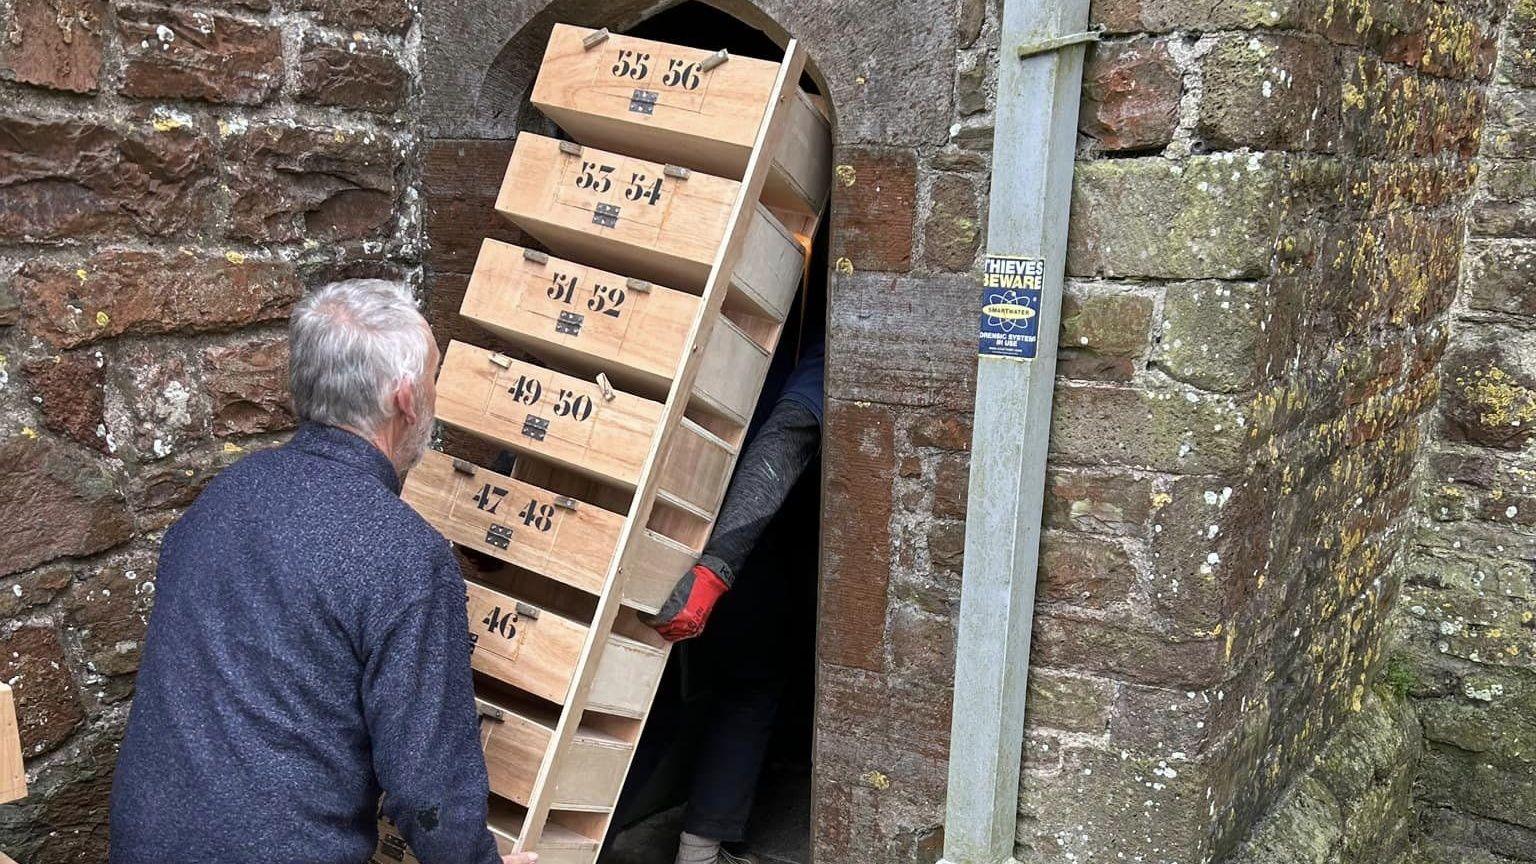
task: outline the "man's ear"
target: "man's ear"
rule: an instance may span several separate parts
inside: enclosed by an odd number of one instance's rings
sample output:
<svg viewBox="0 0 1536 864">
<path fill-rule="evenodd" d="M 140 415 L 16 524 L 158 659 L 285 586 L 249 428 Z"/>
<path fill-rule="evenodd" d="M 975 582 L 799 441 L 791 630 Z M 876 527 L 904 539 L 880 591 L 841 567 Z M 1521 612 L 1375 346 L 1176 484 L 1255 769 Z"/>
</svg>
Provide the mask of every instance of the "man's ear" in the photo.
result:
<svg viewBox="0 0 1536 864">
<path fill-rule="evenodd" d="M 395 388 L 392 398 L 397 414 L 409 424 L 414 424 L 418 421 L 414 395 L 414 384 L 407 382 L 402 382 Z"/>
</svg>

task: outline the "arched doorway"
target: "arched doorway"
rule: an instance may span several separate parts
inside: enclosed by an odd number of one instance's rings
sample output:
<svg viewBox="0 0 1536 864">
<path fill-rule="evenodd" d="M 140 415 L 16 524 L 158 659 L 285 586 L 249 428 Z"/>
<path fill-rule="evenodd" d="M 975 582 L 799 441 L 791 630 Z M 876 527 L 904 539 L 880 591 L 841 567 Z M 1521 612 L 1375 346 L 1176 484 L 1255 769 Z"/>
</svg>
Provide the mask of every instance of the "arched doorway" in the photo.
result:
<svg viewBox="0 0 1536 864">
<path fill-rule="evenodd" d="M 426 159 L 428 270 L 428 290 L 434 323 L 443 341 L 473 332 L 472 341 L 489 346 L 485 333 L 465 330 L 455 315 L 481 237 L 493 237 L 526 245 L 531 240 L 493 214 L 491 202 L 515 134 L 526 131 L 559 137 L 560 131 L 528 104 L 528 95 L 551 26 L 557 21 L 582 23 L 667 42 L 775 60 L 782 55 L 783 34 L 771 34 L 734 15 L 698 1 L 635 12 L 623 4 L 609 4 L 593 17 L 581 2 L 556 3 L 537 12 L 505 44 L 488 67 L 475 102 L 475 117 L 488 137 L 434 143 Z M 772 573 L 761 563 L 744 577 L 774 579 L 784 594 L 774 654 L 784 665 L 785 690 L 781 696 L 749 841 L 775 861 L 809 861 L 815 662 L 815 622 L 820 520 L 820 461 L 810 467 L 760 545 L 770 552 L 759 559 L 772 562 Z M 668 733 L 671 744 L 643 771 L 651 781 L 632 791 L 621 813 L 629 830 L 616 836 L 609 859 L 618 864 L 665 864 L 675 851 L 680 813 L 676 803 L 687 794 L 688 748 L 676 745 L 691 734 L 685 716 Z M 823 220 L 813 246 L 810 275 L 780 340 L 780 357 L 792 358 L 825 329 L 828 219 Z M 658 699 L 689 699 L 686 672 L 675 672 Z M 801 87 L 818 94 L 817 74 L 809 68 Z M 451 440 L 450 452 L 473 452 L 474 441 Z M 727 614 L 728 597 L 718 614 Z"/>
</svg>

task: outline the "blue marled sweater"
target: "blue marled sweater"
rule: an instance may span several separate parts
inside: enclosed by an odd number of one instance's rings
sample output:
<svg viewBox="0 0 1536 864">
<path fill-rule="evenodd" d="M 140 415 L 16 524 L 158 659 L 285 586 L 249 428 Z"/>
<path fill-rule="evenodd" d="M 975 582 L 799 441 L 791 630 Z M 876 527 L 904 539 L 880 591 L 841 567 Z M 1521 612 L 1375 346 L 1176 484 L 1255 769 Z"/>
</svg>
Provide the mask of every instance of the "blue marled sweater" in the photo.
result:
<svg viewBox="0 0 1536 864">
<path fill-rule="evenodd" d="M 365 440 L 334 427 L 307 423 L 286 446 L 245 458 L 222 473 L 165 536 L 157 577 L 157 594 L 128 728 L 113 782 L 110 834 L 112 864 L 361 864 L 369 859 L 375 840 L 378 795 L 423 864 L 490 864 L 499 860 L 485 822 L 488 783 L 476 731 L 463 581 L 446 541 L 398 498 L 399 482 L 387 457 Z"/>
</svg>

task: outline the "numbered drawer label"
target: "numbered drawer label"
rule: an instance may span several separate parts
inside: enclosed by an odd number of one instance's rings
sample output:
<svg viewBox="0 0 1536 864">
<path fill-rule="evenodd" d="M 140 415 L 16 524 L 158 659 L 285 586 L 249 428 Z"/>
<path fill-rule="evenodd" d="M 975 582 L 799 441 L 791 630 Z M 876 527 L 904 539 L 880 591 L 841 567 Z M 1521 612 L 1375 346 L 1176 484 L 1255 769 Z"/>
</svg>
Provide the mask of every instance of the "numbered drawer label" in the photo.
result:
<svg viewBox="0 0 1536 864">
<path fill-rule="evenodd" d="M 402 497 L 449 540 L 589 592 L 599 593 L 617 545 L 624 517 L 587 503 L 574 501 L 544 489 L 480 467 L 465 465 L 445 454 L 430 450 L 405 481 Z"/>
<path fill-rule="evenodd" d="M 593 373 L 606 370 L 620 384 L 634 381 L 653 389 L 664 388 L 681 360 L 683 346 L 700 302 L 696 296 L 540 253 L 526 253 L 521 247 L 489 239 L 484 241 L 460 310 L 465 316 L 507 340 L 528 348 L 540 356 Z"/>
<path fill-rule="evenodd" d="M 588 474 L 634 486 L 660 415 L 661 404 L 574 377 L 455 341 L 445 354 L 438 382 L 437 417 L 446 423 L 489 438 L 517 450 L 536 454 Z"/>
</svg>

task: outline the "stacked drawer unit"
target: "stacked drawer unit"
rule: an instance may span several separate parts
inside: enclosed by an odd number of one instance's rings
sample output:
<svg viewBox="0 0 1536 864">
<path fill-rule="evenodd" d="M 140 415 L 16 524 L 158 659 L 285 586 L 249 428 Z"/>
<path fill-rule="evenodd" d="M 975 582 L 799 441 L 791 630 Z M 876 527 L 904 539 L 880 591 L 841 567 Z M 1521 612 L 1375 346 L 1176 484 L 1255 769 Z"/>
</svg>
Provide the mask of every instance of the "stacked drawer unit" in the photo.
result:
<svg viewBox="0 0 1536 864">
<path fill-rule="evenodd" d="M 531 99 L 574 140 L 520 134 L 495 206 L 541 248 L 484 240 L 460 312 L 518 357 L 454 340 L 443 355 L 435 414 L 441 423 L 514 456 L 509 474 L 434 451 L 408 476 L 402 497 L 453 542 L 480 555 L 466 585 L 483 748 L 492 792 L 490 827 L 503 851 L 536 849 L 546 864 L 591 864 L 596 857 L 667 658 L 667 646 L 637 615 L 657 610 L 708 539 L 787 315 L 804 273 L 828 189 L 830 142 L 828 119 L 798 84 L 805 59 L 794 41 L 777 64 L 557 24 Z M 397 830 L 383 823 L 376 862 L 413 860 Z"/>
</svg>

